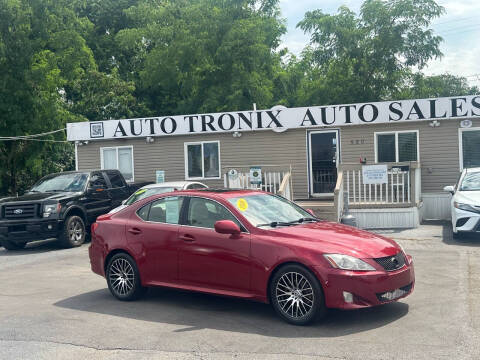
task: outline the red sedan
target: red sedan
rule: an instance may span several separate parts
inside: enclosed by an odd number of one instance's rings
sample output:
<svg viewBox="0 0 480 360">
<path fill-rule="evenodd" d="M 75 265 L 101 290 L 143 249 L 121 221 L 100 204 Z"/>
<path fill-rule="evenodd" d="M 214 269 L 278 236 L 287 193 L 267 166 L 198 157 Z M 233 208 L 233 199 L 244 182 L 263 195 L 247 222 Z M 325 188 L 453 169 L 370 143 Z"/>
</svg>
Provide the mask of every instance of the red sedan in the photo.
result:
<svg viewBox="0 0 480 360">
<path fill-rule="evenodd" d="M 287 321 L 299 325 L 308 323 L 322 316 L 328 308 L 354 309 L 379 305 L 398 300 L 410 294 L 414 286 L 414 270 L 411 256 L 407 255 L 397 243 L 387 238 L 344 225 L 318 220 L 308 211 L 281 197 L 264 192 L 247 190 L 209 190 L 181 191 L 153 196 L 142 200 L 117 213 L 100 216 L 92 226 L 92 241 L 89 251 L 92 270 L 105 278 L 112 295 L 121 300 L 133 300 L 142 295 L 146 287 L 161 286 L 250 299 L 271 303 L 278 314 Z"/>
</svg>

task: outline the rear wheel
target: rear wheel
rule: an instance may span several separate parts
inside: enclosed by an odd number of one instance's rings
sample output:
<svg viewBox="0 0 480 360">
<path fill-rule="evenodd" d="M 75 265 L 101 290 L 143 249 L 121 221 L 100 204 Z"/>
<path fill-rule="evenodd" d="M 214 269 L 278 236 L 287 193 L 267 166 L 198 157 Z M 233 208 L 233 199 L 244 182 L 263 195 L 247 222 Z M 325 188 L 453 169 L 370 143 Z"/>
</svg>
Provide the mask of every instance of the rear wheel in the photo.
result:
<svg viewBox="0 0 480 360">
<path fill-rule="evenodd" d="M 85 228 L 85 224 L 82 218 L 78 216 L 75 215 L 67 217 L 67 218 L 64 224 L 60 238 L 60 242 L 62 246 L 69 248 L 81 246 L 85 241 L 86 232 Z"/>
<path fill-rule="evenodd" d="M 271 281 L 270 292 L 270 296 L 271 302 L 275 310 L 284 320 L 295 325 L 305 325 L 311 323 L 325 315 L 326 310 L 323 293 L 320 283 L 312 273 L 300 265 L 293 264 L 282 267 L 274 276 Z"/>
<path fill-rule="evenodd" d="M 28 242 L 22 242 L 18 243 L 7 240 L 1 240 L 0 242 L 3 247 L 8 250 L 19 250 L 24 249 L 27 243 Z"/>
<path fill-rule="evenodd" d="M 146 288 L 142 287 L 137 266 L 133 258 L 129 255 L 125 253 L 120 253 L 113 256 L 108 263 L 106 271 L 106 278 L 109 289 L 113 296 L 122 301 L 130 301 L 135 300 L 144 294 Z"/>
</svg>

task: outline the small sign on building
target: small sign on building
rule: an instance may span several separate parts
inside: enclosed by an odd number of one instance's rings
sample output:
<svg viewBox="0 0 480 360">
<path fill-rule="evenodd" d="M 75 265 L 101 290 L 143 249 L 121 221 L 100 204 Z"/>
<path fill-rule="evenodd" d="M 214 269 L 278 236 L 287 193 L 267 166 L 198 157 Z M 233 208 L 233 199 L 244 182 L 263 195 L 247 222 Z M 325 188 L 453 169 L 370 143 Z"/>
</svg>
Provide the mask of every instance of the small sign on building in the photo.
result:
<svg viewBox="0 0 480 360">
<path fill-rule="evenodd" d="M 260 185 L 262 182 L 261 168 L 259 167 L 251 167 L 250 170 L 250 184 L 255 185 Z"/>
<path fill-rule="evenodd" d="M 164 183 L 165 181 L 165 171 L 163 170 L 156 170 L 156 183 Z"/>
<path fill-rule="evenodd" d="M 388 170 L 387 165 L 366 165 L 362 166 L 362 176 L 364 184 L 385 184 L 388 182 L 387 171 Z"/>
</svg>

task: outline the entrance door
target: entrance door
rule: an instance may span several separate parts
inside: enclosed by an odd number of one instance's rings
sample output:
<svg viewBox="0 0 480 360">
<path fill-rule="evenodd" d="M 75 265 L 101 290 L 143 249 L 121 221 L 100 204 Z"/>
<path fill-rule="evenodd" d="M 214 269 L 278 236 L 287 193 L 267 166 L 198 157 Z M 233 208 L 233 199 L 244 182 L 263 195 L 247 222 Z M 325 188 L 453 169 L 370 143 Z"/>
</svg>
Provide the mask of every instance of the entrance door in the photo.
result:
<svg viewBox="0 0 480 360">
<path fill-rule="evenodd" d="M 310 194 L 313 196 L 329 196 L 333 195 L 337 178 L 337 168 L 339 160 L 339 156 L 338 141 L 339 137 L 338 130 L 327 131 L 313 131 L 309 133 L 309 150 L 310 174 L 309 178 L 310 184 Z"/>
</svg>

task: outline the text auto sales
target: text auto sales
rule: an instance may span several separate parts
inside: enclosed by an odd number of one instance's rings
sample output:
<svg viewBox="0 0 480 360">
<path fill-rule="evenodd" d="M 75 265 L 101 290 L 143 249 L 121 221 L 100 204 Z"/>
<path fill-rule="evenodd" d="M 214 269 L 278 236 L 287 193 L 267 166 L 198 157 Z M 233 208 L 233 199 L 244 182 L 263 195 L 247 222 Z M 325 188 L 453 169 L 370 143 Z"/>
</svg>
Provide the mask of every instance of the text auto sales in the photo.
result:
<svg viewBox="0 0 480 360">
<path fill-rule="evenodd" d="M 293 128 L 345 126 L 352 125 L 389 123 L 455 118 L 480 117 L 480 95 L 430 99 L 391 101 L 368 103 L 297 108 L 276 107 L 269 110 L 230 112 L 211 114 L 188 115 L 117 120 L 111 120 L 95 123 L 72 123 L 67 125 L 67 135 L 69 140 L 84 140 L 90 138 L 115 138 L 147 136 L 177 135 L 236 131 L 269 130 L 282 131 Z M 97 125 L 102 127 L 92 135 L 92 128 Z"/>
</svg>

